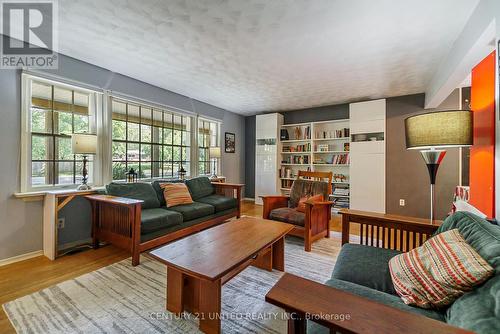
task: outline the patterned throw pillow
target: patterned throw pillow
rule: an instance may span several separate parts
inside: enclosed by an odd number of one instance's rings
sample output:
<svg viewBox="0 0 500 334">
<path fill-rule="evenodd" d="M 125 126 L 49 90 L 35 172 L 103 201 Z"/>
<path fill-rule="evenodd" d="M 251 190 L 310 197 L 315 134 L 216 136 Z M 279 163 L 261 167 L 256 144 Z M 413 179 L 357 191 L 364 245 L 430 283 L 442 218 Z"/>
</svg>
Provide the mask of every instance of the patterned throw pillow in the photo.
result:
<svg viewBox="0 0 500 334">
<path fill-rule="evenodd" d="M 184 183 L 163 183 L 159 185 L 163 190 L 163 192 L 167 208 L 168 207 L 172 207 L 178 205 L 185 204 L 189 204 L 193 203 L 193 201 L 189 191 L 187 187 Z"/>
<path fill-rule="evenodd" d="M 450 304 L 466 292 L 485 281 L 494 273 L 494 269 L 470 246 L 460 234 L 456 228 L 439 234 L 426 241 L 423 245 L 408 252 L 393 257 L 389 262 L 389 268 L 395 289 L 405 303 L 423 308 L 439 308 Z"/>
<path fill-rule="evenodd" d="M 310 200 L 313 202 L 322 201 L 323 199 L 323 195 L 321 194 L 317 194 L 319 195 L 316 195 L 308 197 L 304 197 L 300 198 L 299 202 L 296 208 L 297 211 L 301 212 L 305 212 L 305 208 L 306 208 L 305 202 Z"/>
</svg>

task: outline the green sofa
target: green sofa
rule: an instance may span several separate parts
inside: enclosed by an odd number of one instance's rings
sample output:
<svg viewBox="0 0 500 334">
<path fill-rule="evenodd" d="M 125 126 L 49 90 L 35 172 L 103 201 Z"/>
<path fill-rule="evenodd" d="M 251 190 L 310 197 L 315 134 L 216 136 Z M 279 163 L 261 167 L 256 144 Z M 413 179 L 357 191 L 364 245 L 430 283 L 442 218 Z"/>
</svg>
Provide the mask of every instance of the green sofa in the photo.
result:
<svg viewBox="0 0 500 334">
<path fill-rule="evenodd" d="M 493 224 L 470 213 L 457 212 L 446 219 L 440 227 L 436 230 L 435 234 L 457 228 L 466 241 L 495 269 L 495 275 L 483 284 L 460 297 L 446 309 L 438 310 L 423 309 L 406 305 L 396 293 L 393 286 L 387 262 L 401 251 L 357 244 L 346 244 L 342 247 L 330 279 L 324 284 L 384 304 L 409 312 L 444 322 L 452 326 L 463 328 L 479 333 L 500 333 L 500 226 Z M 316 323 L 309 321 L 307 325 L 309 333 L 329 333 L 328 329 Z M 407 332 L 412 332 L 410 327 Z"/>
<path fill-rule="evenodd" d="M 134 265 L 139 264 L 139 254 L 142 252 L 223 222 L 232 217 L 240 217 L 241 207 L 241 184 L 213 183 L 206 177 L 198 177 L 185 181 L 194 202 L 190 204 L 186 204 L 167 208 L 160 183 L 171 182 L 182 182 L 184 181 L 158 180 L 148 183 L 144 182 L 132 183 L 111 183 L 106 186 L 106 194 L 113 197 L 133 199 L 142 201 L 140 205 L 130 206 L 128 213 L 110 201 L 96 203 L 99 207 L 100 212 L 110 211 L 112 214 L 106 214 L 106 222 L 101 221 L 97 226 L 99 238 L 121 247 L 132 250 L 132 260 Z M 127 235 L 123 235 L 123 229 L 109 232 L 110 226 L 118 225 L 120 219 L 130 221 Z M 139 217 L 132 212 L 136 206 L 140 211 L 140 222 L 126 217 Z M 140 237 L 134 238 L 133 231 L 140 224 Z M 109 224 L 109 219 L 116 220 L 116 224 Z M 99 228 L 107 230 L 99 232 Z"/>
</svg>

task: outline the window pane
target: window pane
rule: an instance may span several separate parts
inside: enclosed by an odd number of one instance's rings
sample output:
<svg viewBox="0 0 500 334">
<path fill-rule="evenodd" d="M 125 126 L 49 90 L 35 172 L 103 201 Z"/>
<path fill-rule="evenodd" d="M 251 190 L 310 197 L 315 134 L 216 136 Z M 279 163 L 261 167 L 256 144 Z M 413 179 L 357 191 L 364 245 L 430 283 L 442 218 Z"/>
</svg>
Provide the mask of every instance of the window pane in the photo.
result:
<svg viewBox="0 0 500 334">
<path fill-rule="evenodd" d="M 189 132 L 190 131 L 191 131 L 190 117 L 186 116 L 183 117 L 184 130 Z"/>
<path fill-rule="evenodd" d="M 139 153 L 140 155 L 139 148 L 139 144 L 135 144 L 129 143 L 128 146 L 127 153 L 127 157 L 128 161 L 139 161 Z"/>
<path fill-rule="evenodd" d="M 186 175 L 190 176 L 191 174 L 190 168 L 190 164 L 189 161 L 186 161 L 182 163 L 182 165 L 184 168 L 186 172 Z"/>
<path fill-rule="evenodd" d="M 160 145 L 163 141 L 163 132 L 161 128 L 157 127 L 153 127 L 152 130 L 152 142 L 155 143 L 160 143 Z"/>
<path fill-rule="evenodd" d="M 182 145 L 187 146 L 191 145 L 190 144 L 190 133 L 188 132 L 183 132 L 182 135 Z"/>
<path fill-rule="evenodd" d="M 46 111 L 42 109 L 32 108 L 31 111 L 31 131 L 41 133 L 52 133 L 52 111 Z"/>
<path fill-rule="evenodd" d="M 174 130 L 173 137 L 173 144 L 176 145 L 181 145 L 182 141 L 181 139 L 182 135 L 182 131 L 178 130 Z"/>
<path fill-rule="evenodd" d="M 56 148 L 57 146 L 56 155 L 56 160 L 73 160 L 74 158 L 72 151 L 71 142 L 71 138 L 67 137 L 69 138 L 56 138 Z"/>
<path fill-rule="evenodd" d="M 204 161 L 208 159 L 208 157 L 206 153 L 208 151 L 204 148 L 200 148 L 199 151 L 199 161 Z"/>
<path fill-rule="evenodd" d="M 152 109 L 143 107 L 141 107 L 141 123 L 143 124 L 152 125 Z"/>
<path fill-rule="evenodd" d="M 151 162 L 145 162 L 140 164 L 141 168 L 141 173 L 142 178 L 151 178 Z"/>
<path fill-rule="evenodd" d="M 125 174 L 127 172 L 126 165 L 125 163 L 117 162 L 113 162 L 112 167 L 113 176 L 113 180 L 125 180 L 126 177 Z"/>
<path fill-rule="evenodd" d="M 139 141 L 139 124 L 129 122 L 128 125 L 128 141 Z"/>
<path fill-rule="evenodd" d="M 172 147 L 170 146 L 163 146 L 163 160 L 166 161 L 171 161 L 173 160 Z"/>
<path fill-rule="evenodd" d="M 89 125 L 89 120 L 88 116 L 83 116 L 78 114 L 74 114 L 74 133 L 88 133 L 90 132 Z"/>
<path fill-rule="evenodd" d="M 129 122 L 133 122 L 138 123 L 140 122 L 140 115 L 139 106 L 131 104 L 128 104 L 128 114 L 127 118 Z"/>
<path fill-rule="evenodd" d="M 181 159 L 181 148 L 179 147 L 173 147 L 173 161 L 180 161 Z"/>
<path fill-rule="evenodd" d="M 164 144 L 169 144 L 170 146 L 173 142 L 172 135 L 174 130 L 166 128 L 164 129 L 163 130 L 163 136 Z"/>
<path fill-rule="evenodd" d="M 174 129 L 182 130 L 183 129 L 182 124 L 182 116 L 176 115 L 173 116 Z"/>
<path fill-rule="evenodd" d="M 50 144 L 52 140 L 52 137 L 32 135 L 32 150 L 31 159 L 34 160 L 49 160 L 49 154 Z"/>
<path fill-rule="evenodd" d="M 115 160 L 120 160 L 125 161 L 126 159 L 126 143 L 114 142 L 112 144 L 112 159 Z"/>
<path fill-rule="evenodd" d="M 182 161 L 189 160 L 189 148 L 185 147 L 183 147 L 181 148 L 182 156 Z"/>
<path fill-rule="evenodd" d="M 57 121 L 58 127 L 56 133 L 63 134 L 68 134 L 68 135 L 72 134 L 72 124 L 73 122 L 72 117 L 72 113 L 62 112 L 56 112 L 55 111 L 54 116 Z"/>
<path fill-rule="evenodd" d="M 52 107 L 52 87 L 53 86 L 33 81 L 32 84 L 32 105 L 37 106 L 42 108 L 51 109 Z"/>
<path fill-rule="evenodd" d="M 151 126 L 147 125 L 145 125 L 141 124 L 141 141 L 144 142 L 151 142 Z"/>
<path fill-rule="evenodd" d="M 128 166 L 128 170 L 132 169 L 136 172 L 138 173 L 138 178 L 144 178 L 144 176 L 140 173 L 139 168 L 139 163 L 129 163 Z"/>
<path fill-rule="evenodd" d="M 121 140 L 125 140 L 126 138 L 126 121 L 114 120 L 112 122 L 112 138 L 114 139 Z"/>
<path fill-rule="evenodd" d="M 162 163 L 160 162 L 153 162 L 152 165 L 152 172 L 151 174 L 153 178 L 163 177 L 162 176 Z"/>
<path fill-rule="evenodd" d="M 57 180 L 57 184 L 73 184 L 74 182 L 73 178 L 74 172 L 74 163 L 72 162 L 60 162 L 56 163 L 56 172 L 58 176 Z M 80 173 L 78 174 L 81 174 L 81 170 Z"/>
<path fill-rule="evenodd" d="M 46 162 L 32 162 L 32 185 L 41 185 L 48 184 L 50 183 L 49 174 L 53 172 L 51 172 L 52 167 L 52 163 Z"/>
<path fill-rule="evenodd" d="M 173 128 L 173 120 L 172 122 L 173 115 L 170 113 L 164 113 L 163 117 L 164 119 L 164 127 L 169 128 Z"/>
<path fill-rule="evenodd" d="M 160 161 L 162 160 L 161 147 L 160 145 L 152 145 L 151 150 L 151 160 L 156 161 Z"/>
<path fill-rule="evenodd" d="M 73 95 L 72 91 L 68 89 L 55 86 L 54 87 L 54 110 L 59 111 L 64 111 L 71 112 L 73 108 L 72 109 L 73 99 Z"/>
<path fill-rule="evenodd" d="M 172 162 L 165 162 L 163 165 L 163 177 L 167 177 L 166 178 L 174 176 L 173 175 L 173 171 Z"/>
<path fill-rule="evenodd" d="M 150 161 L 152 160 L 151 155 L 151 145 L 143 144 L 142 143 L 140 148 L 141 150 L 141 160 L 146 161 Z"/>
</svg>

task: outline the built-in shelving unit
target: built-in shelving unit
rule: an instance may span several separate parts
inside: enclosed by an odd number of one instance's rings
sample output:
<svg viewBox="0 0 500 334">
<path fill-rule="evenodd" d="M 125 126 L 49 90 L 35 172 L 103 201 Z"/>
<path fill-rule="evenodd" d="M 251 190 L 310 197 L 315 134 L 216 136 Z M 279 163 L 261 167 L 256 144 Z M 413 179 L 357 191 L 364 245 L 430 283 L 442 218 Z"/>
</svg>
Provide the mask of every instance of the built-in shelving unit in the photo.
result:
<svg viewBox="0 0 500 334">
<path fill-rule="evenodd" d="M 339 208 L 349 208 L 350 198 L 350 177 L 349 173 L 350 163 L 349 153 L 350 149 L 350 140 L 349 119 L 291 124 L 285 124 L 280 127 L 280 154 L 279 175 L 280 189 L 283 194 L 289 194 L 291 186 L 297 175 L 299 170 L 324 171 L 332 171 L 334 176 L 332 184 L 332 192 L 329 199 L 335 202 L 333 211 L 337 212 Z"/>
</svg>

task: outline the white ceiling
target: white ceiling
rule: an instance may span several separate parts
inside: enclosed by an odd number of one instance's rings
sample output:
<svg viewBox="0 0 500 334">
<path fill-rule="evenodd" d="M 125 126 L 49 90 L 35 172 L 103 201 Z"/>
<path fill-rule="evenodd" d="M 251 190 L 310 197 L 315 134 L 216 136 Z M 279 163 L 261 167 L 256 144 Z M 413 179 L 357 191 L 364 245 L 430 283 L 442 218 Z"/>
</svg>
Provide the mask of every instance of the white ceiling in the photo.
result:
<svg viewBox="0 0 500 334">
<path fill-rule="evenodd" d="M 479 0 L 273 0 L 208 0 L 204 1 L 184 0 L 128 0 L 59 0 L 59 48 L 62 53 L 234 112 L 247 115 L 265 111 L 295 109 L 367 99 L 402 95 L 422 92 L 464 26 Z"/>
</svg>

